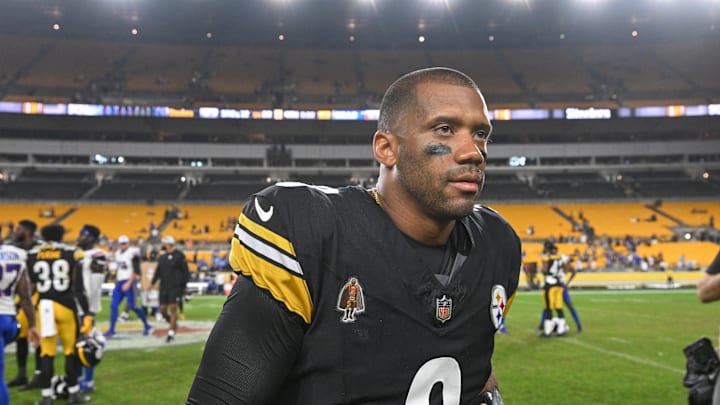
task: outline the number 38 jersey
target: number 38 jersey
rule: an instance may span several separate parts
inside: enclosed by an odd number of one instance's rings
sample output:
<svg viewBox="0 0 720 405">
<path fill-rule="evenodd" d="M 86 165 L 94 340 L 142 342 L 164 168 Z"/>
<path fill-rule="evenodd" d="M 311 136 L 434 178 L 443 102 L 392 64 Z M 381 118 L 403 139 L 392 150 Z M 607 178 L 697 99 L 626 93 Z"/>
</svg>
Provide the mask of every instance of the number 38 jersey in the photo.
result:
<svg viewBox="0 0 720 405">
<path fill-rule="evenodd" d="M 78 267 L 78 263 L 84 256 L 82 251 L 63 244 L 53 242 L 40 245 L 31 250 L 28 255 L 28 267 L 31 281 L 39 295 L 39 299 L 51 299 L 71 309 L 76 310 L 75 295 L 73 288 L 74 275 Z"/>
<path fill-rule="evenodd" d="M 279 183 L 254 196 L 245 207 L 236 229 L 230 256 L 230 264 L 304 323 L 305 331 L 297 358 L 273 403 L 294 404 L 336 404 L 355 403 L 424 405 L 442 398 L 445 405 L 475 403 L 492 369 L 491 358 L 494 347 L 494 337 L 518 284 L 521 250 L 518 236 L 500 215 L 486 207 L 478 207 L 455 225 L 463 236 L 451 258 L 453 267 L 444 281 L 436 276 L 439 272 L 422 257 L 365 189 L 354 187 L 336 189 L 293 183 Z"/>
</svg>

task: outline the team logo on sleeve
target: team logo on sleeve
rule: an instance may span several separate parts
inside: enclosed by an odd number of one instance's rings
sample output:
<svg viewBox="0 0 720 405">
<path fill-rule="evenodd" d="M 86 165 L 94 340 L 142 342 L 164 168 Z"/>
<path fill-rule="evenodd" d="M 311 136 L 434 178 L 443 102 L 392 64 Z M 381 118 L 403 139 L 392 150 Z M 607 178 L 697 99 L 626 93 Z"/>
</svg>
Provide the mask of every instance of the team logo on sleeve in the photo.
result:
<svg viewBox="0 0 720 405">
<path fill-rule="evenodd" d="M 338 298 L 337 309 L 343 313 L 342 322 L 348 323 L 355 322 L 357 314 L 364 312 L 365 308 L 364 303 L 364 298 L 362 288 L 355 277 L 351 277 L 341 290 Z"/>
<path fill-rule="evenodd" d="M 449 298 L 445 295 L 443 295 L 442 298 L 436 298 L 436 319 L 443 323 L 451 319 L 452 315 L 452 298 Z"/>
<path fill-rule="evenodd" d="M 503 315 L 505 310 L 507 306 L 507 298 L 505 288 L 501 285 L 496 285 L 492 288 L 491 299 L 491 304 L 490 309 L 492 322 L 497 330 L 502 324 L 504 320 Z"/>
</svg>

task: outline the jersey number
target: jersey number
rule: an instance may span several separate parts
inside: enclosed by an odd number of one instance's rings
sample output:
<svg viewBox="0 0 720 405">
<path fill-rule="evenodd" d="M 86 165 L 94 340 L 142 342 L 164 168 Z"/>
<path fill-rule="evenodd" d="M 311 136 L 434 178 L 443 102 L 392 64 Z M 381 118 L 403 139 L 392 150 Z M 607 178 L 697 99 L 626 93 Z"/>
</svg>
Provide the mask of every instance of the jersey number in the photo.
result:
<svg viewBox="0 0 720 405">
<path fill-rule="evenodd" d="M 0 296 L 11 296 L 13 293 L 13 287 L 18 279 L 18 273 L 21 268 L 21 264 L 15 263 L 8 263 L 4 266 L 0 262 Z"/>
<path fill-rule="evenodd" d="M 53 261 L 51 265 L 45 261 L 39 261 L 34 264 L 33 271 L 38 277 L 37 289 L 39 293 L 44 293 L 48 291 L 52 288 L 58 292 L 64 292 L 70 287 L 70 264 L 65 260 L 62 259 Z"/>
<path fill-rule="evenodd" d="M 461 372 L 459 364 L 453 357 L 439 357 L 430 360 L 423 364 L 416 373 L 411 383 L 405 403 L 407 405 L 428 405 L 430 401 L 430 395 L 435 384 L 442 383 L 442 396 L 444 405 L 459 405 L 461 394 Z"/>
</svg>

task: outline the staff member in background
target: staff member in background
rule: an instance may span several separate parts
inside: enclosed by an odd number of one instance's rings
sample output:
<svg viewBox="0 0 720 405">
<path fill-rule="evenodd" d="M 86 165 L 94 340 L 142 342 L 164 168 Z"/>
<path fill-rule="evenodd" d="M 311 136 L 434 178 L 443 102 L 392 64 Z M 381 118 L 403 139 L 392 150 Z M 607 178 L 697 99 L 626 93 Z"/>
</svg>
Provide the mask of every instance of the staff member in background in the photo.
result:
<svg viewBox="0 0 720 405">
<path fill-rule="evenodd" d="M 700 281 L 699 281 L 697 289 L 698 296 L 701 302 L 707 303 L 720 300 L 720 253 L 719 251 L 714 260 L 706 270 L 706 273 Z M 720 378 L 716 378 L 712 405 L 720 405 Z"/>
<path fill-rule="evenodd" d="M 152 280 L 152 285 L 159 281 L 159 301 L 161 313 L 164 319 L 170 323 L 170 329 L 168 332 L 167 343 L 173 342 L 175 338 L 177 330 L 177 308 L 179 303 L 183 298 L 184 292 L 190 277 L 188 265 L 184 253 L 175 247 L 175 239 L 169 235 L 163 237 L 161 241 L 165 253 L 158 258 L 157 268 Z"/>
</svg>

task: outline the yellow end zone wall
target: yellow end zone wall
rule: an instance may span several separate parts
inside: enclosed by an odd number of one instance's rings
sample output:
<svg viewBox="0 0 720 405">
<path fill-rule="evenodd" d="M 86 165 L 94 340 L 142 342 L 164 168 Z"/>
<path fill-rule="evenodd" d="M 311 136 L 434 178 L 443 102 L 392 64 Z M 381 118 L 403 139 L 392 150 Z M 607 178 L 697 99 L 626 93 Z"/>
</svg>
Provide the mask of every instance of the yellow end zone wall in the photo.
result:
<svg viewBox="0 0 720 405">
<path fill-rule="evenodd" d="M 668 277 L 672 277 L 672 282 L 684 285 L 696 285 L 698 280 L 705 274 L 703 271 L 668 271 L 664 272 L 586 272 L 578 273 L 574 280 L 572 281 L 571 286 L 600 286 L 625 285 L 663 284 L 668 282 Z M 524 273 L 520 273 L 520 285 L 526 284 L 527 281 Z M 542 279 L 540 274 L 540 280 Z"/>
</svg>

